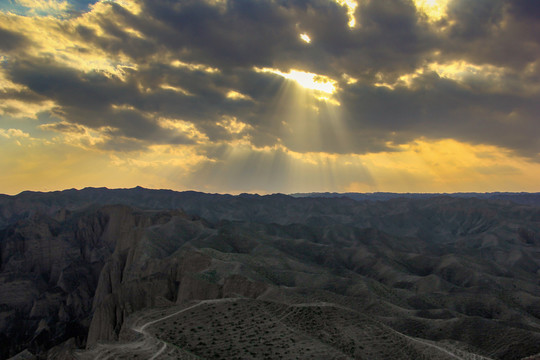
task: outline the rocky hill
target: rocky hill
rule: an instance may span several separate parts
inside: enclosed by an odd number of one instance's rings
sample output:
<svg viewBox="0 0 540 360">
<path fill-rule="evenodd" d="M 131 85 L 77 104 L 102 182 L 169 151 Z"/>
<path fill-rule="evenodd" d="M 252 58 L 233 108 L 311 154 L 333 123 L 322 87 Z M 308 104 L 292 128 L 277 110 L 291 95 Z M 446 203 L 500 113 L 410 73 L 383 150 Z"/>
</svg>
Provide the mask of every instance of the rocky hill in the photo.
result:
<svg viewBox="0 0 540 360">
<path fill-rule="evenodd" d="M 540 207 L 502 200 L 441 196 L 425 198 L 398 198 L 385 201 L 357 201 L 347 197 L 306 197 L 242 195 L 238 196 L 139 189 L 90 189 L 45 193 L 24 193 L 0 198 L 0 357 L 85 358 L 267 358 L 474 359 L 521 359 L 540 353 Z"/>
</svg>

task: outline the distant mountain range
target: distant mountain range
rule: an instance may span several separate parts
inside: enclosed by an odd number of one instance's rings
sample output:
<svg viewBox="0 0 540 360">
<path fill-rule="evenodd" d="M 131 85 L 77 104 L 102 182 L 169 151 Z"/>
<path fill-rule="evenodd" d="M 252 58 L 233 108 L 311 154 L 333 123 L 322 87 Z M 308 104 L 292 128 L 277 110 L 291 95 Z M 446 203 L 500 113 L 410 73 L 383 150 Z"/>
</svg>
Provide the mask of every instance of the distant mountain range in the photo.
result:
<svg viewBox="0 0 540 360">
<path fill-rule="evenodd" d="M 0 358 L 100 359 L 104 358 L 205 359 L 289 359 L 304 358 L 327 359 L 532 359 L 540 353 L 540 217 L 539 194 L 515 193 L 459 194 L 363 194 L 225 195 L 163 190 L 90 188 L 46 193 L 24 192 L 15 196 L 0 195 Z"/>
<path fill-rule="evenodd" d="M 225 194 L 211 194 L 193 191 L 186 191 L 180 192 L 169 190 L 158 190 L 137 187 L 128 189 L 86 188 L 80 190 L 72 189 L 49 192 L 40 192 L 26 191 L 14 196 L 0 194 L 0 228 L 21 216 L 25 217 L 34 212 L 44 211 L 49 213 L 64 208 L 80 208 L 92 204 L 123 204 L 152 209 L 169 209 L 184 208 L 188 211 L 204 211 L 203 205 L 231 202 L 245 202 L 249 199 L 263 199 L 292 197 L 297 198 L 336 198 L 345 197 L 357 201 L 386 201 L 394 199 L 427 199 L 440 197 L 463 198 L 472 198 L 502 201 L 508 201 L 518 204 L 540 206 L 540 193 L 514 192 L 468 193 L 398 193 L 383 192 L 367 193 L 332 193 L 328 192 L 318 193 L 307 193 L 260 195 L 247 193 L 236 196 Z"/>
<path fill-rule="evenodd" d="M 359 201 L 383 201 L 400 198 L 419 199 L 426 199 L 435 197 L 446 196 L 457 198 L 471 198 L 495 200 L 510 201 L 520 204 L 535 205 L 540 205 L 540 193 L 516 192 L 496 192 L 478 193 L 472 192 L 450 193 L 396 193 L 386 192 L 364 193 L 357 193 L 353 192 L 345 193 L 324 192 L 320 193 L 295 193 L 290 195 L 294 197 L 323 197 L 327 198 L 342 197 L 347 197 Z"/>
</svg>

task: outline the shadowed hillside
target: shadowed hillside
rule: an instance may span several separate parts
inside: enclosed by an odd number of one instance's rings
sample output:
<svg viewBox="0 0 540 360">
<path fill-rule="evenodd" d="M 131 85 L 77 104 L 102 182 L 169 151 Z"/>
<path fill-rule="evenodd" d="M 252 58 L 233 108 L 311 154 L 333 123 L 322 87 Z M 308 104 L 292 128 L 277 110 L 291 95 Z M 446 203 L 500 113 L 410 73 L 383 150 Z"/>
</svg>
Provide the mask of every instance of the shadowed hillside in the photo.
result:
<svg viewBox="0 0 540 360">
<path fill-rule="evenodd" d="M 520 359 L 540 353 L 540 207 L 504 201 L 463 197 L 398 198 L 385 201 L 358 201 L 345 197 L 341 198 L 239 195 L 235 196 L 135 188 L 122 190 L 91 189 L 46 193 L 24 193 L 0 198 L 0 356 L 5 359 L 24 350 L 53 358 L 132 358 L 136 355 L 142 358 L 307 358 L 500 359 Z"/>
</svg>

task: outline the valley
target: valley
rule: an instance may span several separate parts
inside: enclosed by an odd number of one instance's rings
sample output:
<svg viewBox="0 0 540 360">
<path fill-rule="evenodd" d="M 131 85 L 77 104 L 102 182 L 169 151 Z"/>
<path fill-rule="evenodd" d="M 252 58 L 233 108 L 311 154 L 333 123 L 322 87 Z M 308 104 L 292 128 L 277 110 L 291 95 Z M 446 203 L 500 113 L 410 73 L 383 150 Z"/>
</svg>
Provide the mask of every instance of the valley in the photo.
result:
<svg viewBox="0 0 540 360">
<path fill-rule="evenodd" d="M 88 189 L 49 193 L 28 193 L 0 198 L 0 326 L 1 358 L 28 356 L 56 359 L 105 359 L 122 358 L 161 359 L 223 358 L 416 359 L 526 359 L 540 354 L 540 206 L 474 197 L 399 198 L 381 201 L 355 200 L 345 197 L 307 197 L 239 195 L 235 196 L 188 192 L 180 193 L 137 188 L 120 190 Z"/>
</svg>

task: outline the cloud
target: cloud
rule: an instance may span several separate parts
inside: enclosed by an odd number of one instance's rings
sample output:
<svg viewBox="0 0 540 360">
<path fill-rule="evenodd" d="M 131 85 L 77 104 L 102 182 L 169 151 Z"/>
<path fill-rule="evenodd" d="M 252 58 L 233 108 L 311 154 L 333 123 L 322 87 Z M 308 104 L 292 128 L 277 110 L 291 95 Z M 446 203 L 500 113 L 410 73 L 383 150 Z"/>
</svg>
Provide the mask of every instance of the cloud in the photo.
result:
<svg viewBox="0 0 540 360">
<path fill-rule="evenodd" d="M 540 8 L 531 0 L 448 0 L 433 14 L 421 0 L 356 1 L 306 0 L 280 1 L 140 0 L 74 2 L 50 1 L 36 3 L 39 9 L 66 13 L 57 17 L 1 11 L 0 46 L 0 116 L 37 119 L 35 127 L 71 144 L 106 153 L 152 154 L 155 146 L 187 148 L 210 168 L 222 164 L 224 151 L 241 142 L 245 153 L 234 156 L 233 167 L 265 161 L 271 148 L 281 173 L 291 154 L 320 154 L 342 156 L 398 153 L 421 138 L 439 142 L 448 139 L 477 146 L 492 145 L 517 157 L 540 162 L 539 122 L 540 68 Z M 332 88 L 302 87 L 295 74 L 310 74 L 312 83 L 324 79 Z M 251 186 L 262 180 L 254 176 Z M 302 34 L 309 36 L 310 42 L 302 40 Z"/>
<path fill-rule="evenodd" d="M 479 64 L 485 63 L 517 69 L 522 69 L 529 64 L 536 61 L 540 48 L 539 39 L 537 32 L 540 28 L 537 5 L 529 1 L 491 0 L 480 0 L 473 3 L 461 0 L 455 0 L 449 3 L 448 20 L 448 27 L 442 48 L 448 57 L 458 58 Z"/>
<path fill-rule="evenodd" d="M 20 34 L 0 27 L 0 50 L 5 51 L 11 51 L 28 45 L 28 40 L 25 36 Z"/>
<path fill-rule="evenodd" d="M 66 122 L 60 122 L 56 123 L 52 123 L 39 125 L 41 129 L 47 131 L 53 131 L 63 133 L 69 133 L 82 134 L 86 133 L 86 129 L 82 126 L 79 125 Z"/>
<path fill-rule="evenodd" d="M 27 133 L 26 133 L 19 129 L 14 129 L 10 128 L 12 129 L 0 129 L 0 136 L 4 137 L 5 138 L 28 138 L 31 136 Z"/>
<path fill-rule="evenodd" d="M 46 58 L 42 56 L 13 56 L 5 67 L 12 82 L 25 86 L 36 95 L 56 103 L 53 113 L 62 120 L 96 129 L 105 125 L 115 129 L 110 135 L 140 141 L 141 146 L 163 143 L 179 144 L 190 142 L 180 136 L 169 136 L 158 124 L 156 117 L 172 117 L 191 122 L 212 141 L 232 140 L 231 134 L 220 126 L 223 116 L 233 117 L 250 126 L 248 134 L 258 146 L 282 143 L 296 151 L 373 152 L 389 149 L 388 143 L 409 141 L 420 136 L 448 137 L 480 143 L 493 143 L 524 153 L 536 154 L 540 150 L 531 141 L 531 132 L 536 126 L 532 96 L 537 95 L 538 83 L 513 68 L 515 56 L 483 53 L 479 48 L 498 49 L 500 45 L 478 47 L 476 42 L 511 38 L 520 43 L 522 32 L 518 19 L 529 19 L 535 8 L 528 9 L 526 3 L 506 3 L 502 1 L 478 1 L 474 5 L 458 0 L 448 3 L 447 17 L 437 23 L 426 22 L 412 3 L 400 0 L 363 2 L 356 8 L 357 28 L 348 27 L 348 9 L 334 1 L 297 1 L 282 3 L 233 0 L 219 4 L 203 1 L 186 1 L 174 3 L 159 0 L 140 3 L 141 12 L 136 13 L 118 3 L 97 3 L 92 12 L 75 19 L 57 20 L 57 26 L 65 26 L 65 36 L 80 46 L 85 42 L 99 48 L 106 63 L 126 56 L 134 66 L 120 67 L 123 75 L 71 67 L 62 62 L 61 54 Z M 349 147 L 344 147 L 341 138 L 331 136 L 324 142 L 309 142 L 315 135 L 303 134 L 293 130 L 287 137 L 274 115 L 285 110 L 275 107 L 275 100 L 287 81 L 256 72 L 263 66 L 271 66 L 284 73 L 300 69 L 311 70 L 340 82 L 338 95 L 341 100 L 343 125 L 356 141 L 349 141 Z M 504 78 L 482 78 L 483 70 L 464 78 L 444 77 L 444 66 L 455 59 L 476 62 L 490 60 L 493 66 L 500 66 Z M 301 115 L 308 118 L 323 133 L 332 133 L 333 124 L 327 120 L 328 114 L 320 111 L 304 111 Z M 377 87 L 376 83 L 391 83 L 416 72 L 409 86 Z M 515 90 L 521 80 L 531 83 L 532 94 L 516 95 Z M 534 67 L 527 71 L 537 71 L 531 56 L 523 55 L 518 60 Z M 298 36 L 305 31 L 311 35 L 313 42 L 305 45 Z M 360 81 L 353 85 L 344 83 L 345 75 L 357 77 Z M 515 127 L 511 117 L 517 114 L 522 127 Z M 294 128 L 293 119 L 283 119 L 289 129 Z M 19 41 L 8 40 L 12 48 Z M 536 45 L 527 49 L 531 55 Z M 281 103 L 282 107 L 295 106 Z"/>
</svg>

